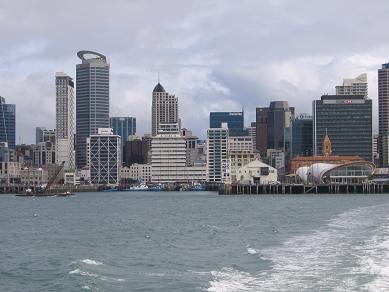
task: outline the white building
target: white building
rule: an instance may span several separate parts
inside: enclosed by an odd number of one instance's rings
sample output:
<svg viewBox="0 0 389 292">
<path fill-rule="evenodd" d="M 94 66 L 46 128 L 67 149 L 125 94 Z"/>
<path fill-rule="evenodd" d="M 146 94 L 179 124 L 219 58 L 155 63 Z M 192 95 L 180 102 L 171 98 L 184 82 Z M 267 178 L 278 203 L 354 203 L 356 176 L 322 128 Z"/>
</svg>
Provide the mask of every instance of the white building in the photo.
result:
<svg viewBox="0 0 389 292">
<path fill-rule="evenodd" d="M 139 164 L 135 163 L 128 167 L 122 167 L 121 172 L 121 179 L 126 181 L 131 180 L 144 182 L 146 183 L 151 181 L 151 177 L 152 173 L 151 168 L 151 164 Z"/>
<path fill-rule="evenodd" d="M 152 136 L 156 136 L 160 128 L 161 124 L 169 125 L 170 124 L 178 124 L 180 128 L 180 122 L 178 116 L 178 99 L 177 97 L 166 92 L 162 85 L 158 82 L 153 91 L 152 96 Z"/>
<path fill-rule="evenodd" d="M 205 166 L 201 165 L 187 166 L 187 157 L 186 138 L 179 133 L 174 134 L 159 134 L 152 139 L 151 146 L 151 150 L 152 182 L 163 183 L 176 183 L 200 181 L 205 181 Z"/>
<path fill-rule="evenodd" d="M 277 183 L 277 171 L 274 167 L 270 166 L 259 160 L 255 160 L 238 169 L 237 172 L 237 182 L 240 184 L 256 184 L 265 185 L 270 184 Z"/>
<path fill-rule="evenodd" d="M 267 161 L 270 165 L 274 167 L 278 170 L 282 170 L 282 172 L 285 168 L 285 152 L 281 150 L 275 149 L 268 149 L 267 152 Z"/>
<path fill-rule="evenodd" d="M 121 136 L 112 134 L 112 129 L 108 128 L 98 128 L 98 135 L 91 135 L 87 140 L 87 150 L 88 164 L 90 171 L 90 182 L 93 184 L 101 184 L 118 185 L 120 181 L 121 155 Z"/>
<path fill-rule="evenodd" d="M 207 131 L 207 169 L 206 173 L 207 181 L 212 182 L 221 182 L 225 180 L 226 172 L 229 158 L 228 154 L 229 132 L 228 127 L 226 123 L 222 123 L 222 128 L 209 128 Z"/>
<path fill-rule="evenodd" d="M 47 183 L 47 170 L 45 174 L 45 170 L 41 168 L 35 168 L 29 167 L 31 168 L 24 168 L 20 170 L 20 176 L 21 184 L 25 185 L 26 186 L 40 186 Z"/>
<path fill-rule="evenodd" d="M 55 152 L 56 154 L 55 148 L 55 144 L 51 142 L 41 142 L 33 146 L 33 165 L 37 167 L 41 167 L 45 165 L 54 164 L 55 164 L 56 160 L 55 159 Z"/>
<path fill-rule="evenodd" d="M 0 162 L 0 185 L 7 185 L 15 183 L 17 183 L 20 179 L 21 164 L 18 162 Z"/>
<path fill-rule="evenodd" d="M 343 85 L 339 86 L 336 86 L 336 95 L 362 95 L 367 97 L 368 95 L 368 89 L 367 74 L 365 73 L 361 74 L 355 78 L 351 79 L 343 79 Z"/>
<path fill-rule="evenodd" d="M 72 78 L 61 72 L 57 72 L 56 75 L 56 163 L 61 165 L 64 161 L 64 170 L 75 170 L 74 133 L 74 84 Z"/>
</svg>

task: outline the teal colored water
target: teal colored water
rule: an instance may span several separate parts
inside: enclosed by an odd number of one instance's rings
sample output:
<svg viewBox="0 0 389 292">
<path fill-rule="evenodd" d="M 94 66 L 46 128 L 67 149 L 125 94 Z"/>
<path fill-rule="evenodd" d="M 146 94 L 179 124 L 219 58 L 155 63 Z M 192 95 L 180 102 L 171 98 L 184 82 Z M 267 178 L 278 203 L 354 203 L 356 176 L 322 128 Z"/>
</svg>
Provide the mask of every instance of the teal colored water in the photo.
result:
<svg viewBox="0 0 389 292">
<path fill-rule="evenodd" d="M 0 195 L 0 291 L 222 291 L 389 291 L 389 196 L 383 195 L 219 196 L 213 193 L 200 192 L 196 193 L 84 193 L 68 198 L 22 198 L 9 195 Z"/>
</svg>

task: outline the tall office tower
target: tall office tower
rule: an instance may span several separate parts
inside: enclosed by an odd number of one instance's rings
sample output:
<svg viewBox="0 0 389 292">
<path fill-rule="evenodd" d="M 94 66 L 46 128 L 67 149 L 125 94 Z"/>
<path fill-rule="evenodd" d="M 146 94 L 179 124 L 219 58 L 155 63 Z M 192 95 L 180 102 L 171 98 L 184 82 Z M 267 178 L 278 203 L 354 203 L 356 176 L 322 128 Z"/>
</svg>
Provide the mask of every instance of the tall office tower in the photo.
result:
<svg viewBox="0 0 389 292">
<path fill-rule="evenodd" d="M 336 88 L 336 95 L 362 95 L 367 97 L 368 95 L 368 90 L 367 75 L 368 74 L 364 73 L 353 79 L 344 79 L 343 81 L 343 85 L 338 86 L 334 87 Z"/>
<path fill-rule="evenodd" d="M 253 152 L 256 152 L 257 147 L 256 144 L 256 139 L 257 141 L 256 134 L 256 122 L 251 122 L 250 126 L 246 128 L 247 134 L 247 135 L 251 137 L 253 145 Z"/>
<path fill-rule="evenodd" d="M 378 153 L 379 155 L 380 165 L 383 167 L 389 167 L 389 159 L 388 155 L 384 155 L 384 152 L 388 154 L 388 149 L 383 150 L 384 142 L 384 138 L 386 141 L 389 134 L 389 63 L 387 63 L 382 65 L 382 68 L 378 70 L 378 101 L 379 123 Z"/>
<path fill-rule="evenodd" d="M 136 134 L 136 118 L 134 117 L 111 117 L 110 120 L 110 127 L 112 128 L 114 136 L 115 135 L 119 135 L 121 138 L 122 143 L 122 147 L 124 147 L 127 141 L 128 137 Z"/>
<path fill-rule="evenodd" d="M 229 131 L 229 134 L 235 136 L 243 136 L 247 135 L 247 131 L 244 130 L 244 113 L 243 111 L 241 112 L 210 112 L 210 123 L 209 127 L 212 128 L 221 128 L 222 123 L 226 123 L 228 127 Z"/>
<path fill-rule="evenodd" d="M 16 121 L 16 106 L 13 104 L 6 104 L 5 102 L 5 98 L 0 96 L 0 142 L 7 142 L 8 144 L 9 149 L 15 150 L 16 138 L 15 139 L 16 127 L 15 128 Z"/>
<path fill-rule="evenodd" d="M 222 123 L 221 128 L 209 128 L 207 131 L 207 164 L 206 173 L 207 181 L 212 182 L 221 182 L 225 180 L 226 173 L 229 156 L 228 147 L 229 135 L 229 131 L 227 123 Z"/>
<path fill-rule="evenodd" d="M 377 165 L 379 162 L 378 145 L 378 136 L 379 138 L 378 134 L 374 134 L 373 137 L 373 142 L 372 140 L 373 146 L 373 163 L 375 163 Z"/>
<path fill-rule="evenodd" d="M 150 142 L 146 139 L 148 138 L 137 136 L 130 136 L 126 142 L 125 141 L 124 151 L 123 158 L 124 156 L 123 164 L 127 166 L 131 166 L 133 164 L 144 164 L 148 163 L 148 158 L 150 147 Z"/>
<path fill-rule="evenodd" d="M 177 124 L 180 129 L 180 121 L 178 115 L 178 97 L 177 97 L 166 92 L 162 85 L 158 82 L 153 91 L 152 96 L 152 136 L 156 136 L 160 128 L 161 124 Z"/>
<path fill-rule="evenodd" d="M 323 95 L 320 100 L 313 101 L 313 139 L 314 155 L 316 156 L 323 152 L 323 143 L 326 132 L 331 140 L 333 155 L 346 156 L 359 156 L 369 161 L 372 161 L 372 100 L 362 95 Z"/>
<path fill-rule="evenodd" d="M 87 157 L 86 140 L 89 136 L 98 134 L 98 128 L 109 128 L 110 124 L 109 115 L 109 70 L 110 66 L 107 62 L 106 56 L 96 52 L 88 51 L 78 51 L 77 56 L 81 59 L 82 63 L 76 65 L 76 165 L 79 170 L 87 164 Z"/>
<path fill-rule="evenodd" d="M 48 129 L 45 127 L 36 127 L 36 140 L 35 144 L 38 144 L 42 142 L 50 142 L 54 144 L 55 144 L 56 134 L 56 130 L 54 129 Z"/>
<path fill-rule="evenodd" d="M 64 170 L 74 170 L 75 168 L 74 136 L 74 118 L 75 114 L 74 109 L 74 83 L 71 77 L 61 72 L 57 72 L 55 81 L 56 87 L 56 163 L 60 164 L 64 163 Z"/>
<path fill-rule="evenodd" d="M 300 114 L 292 123 L 292 130 L 291 157 L 300 156 L 313 156 L 313 123 L 312 116 L 305 114 Z"/>
<path fill-rule="evenodd" d="M 86 141 L 88 154 L 87 157 L 87 161 L 90 171 L 90 182 L 93 184 L 101 184 L 118 185 L 120 182 L 121 158 L 121 138 L 117 135 L 112 135 L 112 128 L 99 128 L 97 134 L 90 135 Z"/>
<path fill-rule="evenodd" d="M 267 157 L 267 149 L 271 149 L 282 150 L 286 153 L 288 153 L 290 147 L 289 143 L 291 124 L 294 119 L 295 111 L 294 107 L 289 107 L 288 101 L 273 101 L 268 108 L 256 108 L 256 145 L 262 157 Z"/>
</svg>

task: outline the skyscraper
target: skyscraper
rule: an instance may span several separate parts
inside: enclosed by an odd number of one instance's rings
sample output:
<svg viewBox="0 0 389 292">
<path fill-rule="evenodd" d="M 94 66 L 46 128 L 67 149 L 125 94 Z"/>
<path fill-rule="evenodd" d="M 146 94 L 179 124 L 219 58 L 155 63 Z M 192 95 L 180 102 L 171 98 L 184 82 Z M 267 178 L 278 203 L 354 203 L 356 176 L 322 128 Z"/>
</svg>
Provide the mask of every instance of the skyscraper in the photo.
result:
<svg viewBox="0 0 389 292">
<path fill-rule="evenodd" d="M 176 124 L 180 127 L 180 121 L 178 115 L 178 99 L 175 95 L 171 95 L 165 91 L 162 85 L 158 82 L 153 91 L 152 96 L 152 136 L 156 136 L 160 130 L 161 124 Z"/>
<path fill-rule="evenodd" d="M 209 127 L 212 128 L 221 128 L 222 123 L 227 123 L 230 135 L 237 136 L 242 135 L 247 135 L 247 131 L 244 131 L 244 113 L 243 111 L 241 112 L 210 112 L 210 123 Z"/>
<path fill-rule="evenodd" d="M 129 136 L 131 135 L 131 136 L 136 134 L 136 118 L 134 117 L 111 117 L 110 120 L 110 127 L 112 128 L 113 132 L 114 135 L 118 135 L 121 136 L 122 146 L 124 147 Z"/>
<path fill-rule="evenodd" d="M 256 108 L 256 140 L 257 138 L 256 145 L 262 157 L 266 157 L 267 153 L 267 149 L 275 149 L 287 152 L 289 147 L 289 143 L 291 124 L 294 119 L 295 112 L 293 107 L 289 107 L 288 101 L 273 101 L 268 108 Z"/>
<path fill-rule="evenodd" d="M 16 106 L 13 104 L 6 104 L 5 102 L 5 98 L 0 96 L 0 142 L 7 142 L 8 144 L 9 149 L 15 150 L 16 142 L 15 134 L 16 130 L 15 131 L 16 115 Z"/>
<path fill-rule="evenodd" d="M 351 79 L 345 79 L 343 80 L 343 84 L 339 86 L 336 86 L 336 95 L 362 95 L 367 97 L 368 95 L 368 90 L 367 75 L 368 74 L 365 73 L 361 74 L 355 78 Z"/>
<path fill-rule="evenodd" d="M 291 157 L 300 156 L 313 156 L 313 125 L 312 116 L 305 114 L 300 114 L 292 123 L 292 138 Z"/>
<path fill-rule="evenodd" d="M 82 63 L 76 65 L 76 164 L 79 169 L 83 167 L 87 164 L 87 157 L 86 140 L 89 136 L 98 134 L 98 128 L 109 128 L 110 124 L 109 115 L 109 65 L 105 56 L 99 53 L 91 51 L 78 51 L 77 56 L 81 59 Z"/>
<path fill-rule="evenodd" d="M 212 182 L 221 182 L 225 180 L 228 162 L 229 154 L 228 147 L 229 135 L 229 131 L 228 127 L 226 123 L 222 123 L 221 128 L 209 128 L 207 131 L 207 166 L 206 173 L 207 181 Z"/>
<path fill-rule="evenodd" d="M 313 144 L 315 157 L 323 152 L 323 140 L 327 132 L 331 139 L 332 151 L 334 155 L 345 156 L 359 156 L 369 161 L 372 161 L 372 100 L 362 95 L 323 95 L 320 100 L 313 101 Z"/>
<path fill-rule="evenodd" d="M 36 145 L 42 142 L 50 142 L 54 144 L 55 144 L 56 134 L 56 130 L 54 129 L 48 129 L 45 127 L 36 127 L 36 139 L 35 143 Z"/>
<path fill-rule="evenodd" d="M 56 163 L 60 164 L 64 162 L 64 169 L 69 170 L 75 170 L 74 137 L 74 84 L 72 78 L 64 73 L 61 72 L 57 72 L 55 81 L 56 85 Z"/>
<path fill-rule="evenodd" d="M 378 101 L 379 123 L 379 130 L 378 147 L 379 157 L 380 163 L 382 167 L 387 167 L 389 164 L 389 159 L 388 155 L 383 154 L 388 152 L 386 148 L 385 152 L 383 148 L 384 144 L 383 142 L 385 138 L 386 140 L 389 133 L 389 63 L 387 63 L 382 65 L 382 68 L 378 70 Z"/>
</svg>

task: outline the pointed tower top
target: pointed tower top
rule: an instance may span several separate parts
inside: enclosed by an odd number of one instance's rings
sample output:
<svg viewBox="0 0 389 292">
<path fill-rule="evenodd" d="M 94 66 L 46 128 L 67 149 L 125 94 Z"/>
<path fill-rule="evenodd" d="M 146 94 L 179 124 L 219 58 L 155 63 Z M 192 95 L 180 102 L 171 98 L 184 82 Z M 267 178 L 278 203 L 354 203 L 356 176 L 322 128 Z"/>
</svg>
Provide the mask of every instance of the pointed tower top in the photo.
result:
<svg viewBox="0 0 389 292">
<path fill-rule="evenodd" d="M 323 140 L 323 148 L 322 152 L 323 156 L 331 156 L 332 154 L 332 147 L 330 137 L 329 139 L 327 128 L 326 129 L 325 136 Z"/>
</svg>

